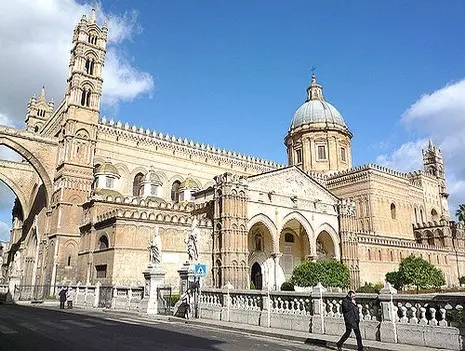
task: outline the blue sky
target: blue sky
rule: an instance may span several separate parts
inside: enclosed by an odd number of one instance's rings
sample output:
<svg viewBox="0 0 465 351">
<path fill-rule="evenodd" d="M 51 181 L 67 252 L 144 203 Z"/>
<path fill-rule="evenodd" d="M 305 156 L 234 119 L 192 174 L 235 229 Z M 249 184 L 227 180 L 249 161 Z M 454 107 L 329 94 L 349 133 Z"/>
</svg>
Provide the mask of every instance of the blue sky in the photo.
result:
<svg viewBox="0 0 465 351">
<path fill-rule="evenodd" d="M 304 101 L 313 65 L 319 82 L 323 85 L 326 99 L 340 110 L 353 134 L 353 164 L 376 162 L 403 170 L 420 167 L 420 150 L 429 136 L 447 152 L 446 165 L 454 195 L 452 208 L 465 194 L 465 166 L 457 166 L 461 159 L 462 132 L 451 143 L 450 134 L 457 131 L 457 122 L 465 120 L 465 108 L 460 101 L 465 101 L 465 40 L 465 2 L 457 0 L 439 1 L 268 1 L 154 1 L 102 0 L 100 14 L 110 19 L 110 33 L 113 37 L 108 56 L 111 61 L 106 65 L 107 83 L 102 114 L 121 121 L 283 163 L 287 161 L 283 141 L 294 112 Z M 63 95 L 72 29 L 80 15 L 88 10 L 91 2 L 72 0 L 44 0 L 45 7 L 29 11 L 15 1 L 0 4 L 0 23 L 14 21 L 19 27 L 22 48 L 41 42 L 45 49 L 34 47 L 34 55 L 24 55 L 17 49 L 18 57 L 0 58 L 8 64 L 0 70 L 3 77 L 22 68 L 13 83 L 0 83 L 0 91 L 14 92 L 14 97 L 0 102 L 0 121 L 21 126 L 28 98 L 45 83 L 48 95 L 60 100 Z M 0 222 L 10 223 L 11 206 L 0 204 Z M 10 32 L 6 25 L 0 25 L 0 37 L 9 38 Z M 58 53 L 50 58 L 50 49 Z M 11 191 L 5 201 L 12 201 Z M 30 27 L 36 29 L 29 38 Z"/>
</svg>

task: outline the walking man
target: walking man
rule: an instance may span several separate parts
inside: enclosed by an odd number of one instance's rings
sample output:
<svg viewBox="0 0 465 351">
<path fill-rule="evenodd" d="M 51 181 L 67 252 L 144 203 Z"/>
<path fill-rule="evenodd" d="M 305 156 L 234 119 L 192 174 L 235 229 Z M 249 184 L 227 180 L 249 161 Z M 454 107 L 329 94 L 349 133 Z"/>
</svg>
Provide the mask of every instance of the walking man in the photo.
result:
<svg viewBox="0 0 465 351">
<path fill-rule="evenodd" d="M 353 329 L 356 337 L 358 351 L 363 351 L 363 347 L 361 335 L 359 327 L 360 318 L 359 315 L 359 309 L 356 304 L 355 297 L 355 292 L 351 290 L 343 300 L 342 303 L 342 309 L 346 330 L 340 339 L 337 344 L 337 350 L 340 351 L 342 350 L 342 346 L 349 337 Z"/>
</svg>

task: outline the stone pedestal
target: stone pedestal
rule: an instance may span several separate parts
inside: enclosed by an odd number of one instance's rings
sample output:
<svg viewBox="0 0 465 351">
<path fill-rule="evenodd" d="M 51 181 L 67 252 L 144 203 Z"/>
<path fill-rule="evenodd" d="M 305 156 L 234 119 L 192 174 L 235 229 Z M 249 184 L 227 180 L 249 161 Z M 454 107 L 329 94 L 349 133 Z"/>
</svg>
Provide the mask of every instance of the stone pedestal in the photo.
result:
<svg viewBox="0 0 465 351">
<path fill-rule="evenodd" d="M 16 290 L 15 287 L 19 287 L 21 282 L 21 277 L 17 276 L 10 276 L 9 279 L 8 288 L 9 290 L 7 296 L 7 302 L 10 302 L 15 301 L 19 299 L 19 295 L 17 294 L 15 290 Z"/>
<path fill-rule="evenodd" d="M 182 267 L 178 270 L 178 273 L 180 277 L 180 282 L 179 291 L 180 295 L 181 295 L 187 291 L 187 289 L 191 288 L 195 282 L 195 264 L 192 264 L 188 262 L 185 262 Z"/>
<path fill-rule="evenodd" d="M 161 265 L 149 265 L 146 271 L 143 272 L 145 280 L 144 297 L 141 302 L 140 307 L 140 311 L 144 313 L 144 312 L 150 315 L 158 314 L 158 303 L 157 288 L 164 285 L 165 277 L 165 272 L 162 270 Z"/>
</svg>

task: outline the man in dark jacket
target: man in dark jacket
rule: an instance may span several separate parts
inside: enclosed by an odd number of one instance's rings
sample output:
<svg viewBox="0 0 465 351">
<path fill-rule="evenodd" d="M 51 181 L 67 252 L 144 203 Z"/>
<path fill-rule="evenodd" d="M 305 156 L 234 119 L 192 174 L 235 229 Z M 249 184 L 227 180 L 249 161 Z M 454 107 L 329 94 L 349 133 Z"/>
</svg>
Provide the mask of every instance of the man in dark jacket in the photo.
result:
<svg viewBox="0 0 465 351">
<path fill-rule="evenodd" d="M 346 330 L 337 344 L 337 350 L 341 351 L 344 343 L 348 338 L 353 330 L 355 334 L 357 342 L 358 351 L 363 351 L 362 339 L 359 327 L 360 318 L 359 315 L 359 309 L 355 301 L 355 291 L 349 291 L 347 295 L 342 302 L 342 309 Z"/>
<path fill-rule="evenodd" d="M 67 289 L 66 289 L 63 287 L 60 291 L 59 293 L 60 309 L 64 309 L 65 304 L 67 297 Z"/>
</svg>

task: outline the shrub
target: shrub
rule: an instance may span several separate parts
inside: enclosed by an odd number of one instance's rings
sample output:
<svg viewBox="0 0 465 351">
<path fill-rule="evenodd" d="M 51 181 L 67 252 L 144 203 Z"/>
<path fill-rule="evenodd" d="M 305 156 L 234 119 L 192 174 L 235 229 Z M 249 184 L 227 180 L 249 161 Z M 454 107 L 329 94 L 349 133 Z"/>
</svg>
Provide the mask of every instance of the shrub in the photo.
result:
<svg viewBox="0 0 465 351">
<path fill-rule="evenodd" d="M 253 281 L 251 281 L 250 284 L 250 290 L 256 290 L 256 288 Z"/>
<path fill-rule="evenodd" d="M 357 289 L 357 292 L 362 293 L 379 293 L 379 292 L 383 287 L 384 286 L 380 283 L 377 283 L 373 285 L 372 283 L 365 282 L 365 284 Z"/>
<path fill-rule="evenodd" d="M 169 295 L 165 297 L 167 302 L 169 306 L 174 307 L 177 302 L 179 301 L 180 297 L 180 295 L 178 294 L 172 294 L 170 297 Z"/>
<path fill-rule="evenodd" d="M 325 260 L 316 262 L 306 261 L 295 267 L 290 281 L 294 286 L 307 287 L 316 286 L 319 282 L 326 287 L 337 287 L 344 288 L 348 287 L 350 282 L 349 269 L 341 263 L 337 261 L 332 261 Z"/>
<path fill-rule="evenodd" d="M 290 282 L 284 282 L 281 286 L 281 291 L 294 291 L 295 289 L 294 290 L 294 285 Z"/>
<path fill-rule="evenodd" d="M 389 282 L 395 289 L 400 290 L 402 289 L 405 283 L 403 282 L 402 277 L 399 273 L 398 271 L 394 271 L 386 273 L 385 277 L 387 282 Z"/>
</svg>

